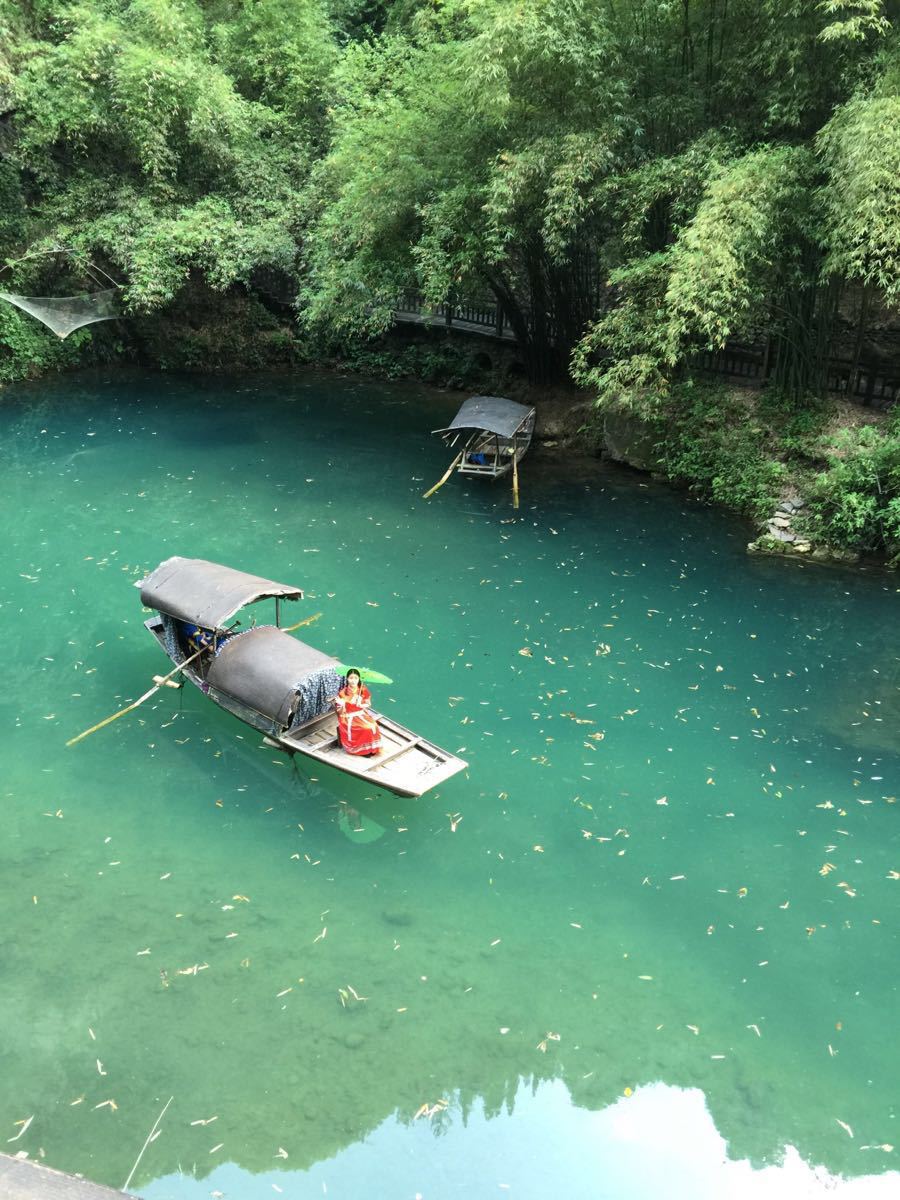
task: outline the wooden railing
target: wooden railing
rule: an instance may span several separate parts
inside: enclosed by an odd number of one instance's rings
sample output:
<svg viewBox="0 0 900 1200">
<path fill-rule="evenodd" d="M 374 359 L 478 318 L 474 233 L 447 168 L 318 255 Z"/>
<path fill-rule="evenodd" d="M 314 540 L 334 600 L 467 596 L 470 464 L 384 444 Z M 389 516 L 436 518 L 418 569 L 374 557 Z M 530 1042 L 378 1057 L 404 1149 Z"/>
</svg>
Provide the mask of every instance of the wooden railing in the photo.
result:
<svg viewBox="0 0 900 1200">
<path fill-rule="evenodd" d="M 400 300 L 394 314 L 397 321 L 436 326 L 462 333 L 474 334 L 515 343 L 518 337 L 499 304 L 486 301 L 461 300 L 450 304 L 428 305 L 419 294 L 406 294 Z M 900 364 L 894 367 L 864 362 L 855 362 L 835 356 L 826 361 L 826 388 L 829 393 L 840 395 L 853 402 L 880 409 L 887 409 L 900 401 Z M 733 343 L 718 351 L 703 351 L 693 359 L 691 365 L 701 372 L 728 377 L 761 387 L 769 379 L 773 365 L 771 343 L 751 345 Z"/>
<path fill-rule="evenodd" d="M 900 366 L 888 371 L 879 367 L 833 358 L 828 361 L 827 376 L 827 390 L 842 395 L 855 402 L 881 409 L 887 409 L 900 401 Z"/>
<path fill-rule="evenodd" d="M 888 409 L 900 400 L 900 364 L 895 368 L 833 356 L 826 361 L 826 390 L 859 404 L 879 409 Z M 773 364 L 770 343 L 752 346 L 732 344 L 716 352 L 703 352 L 695 358 L 692 365 L 704 372 L 737 378 L 761 387 L 769 378 Z"/>
<path fill-rule="evenodd" d="M 440 326 L 460 332 L 478 334 L 512 342 L 517 340 L 515 332 L 499 305 L 491 302 L 462 300 L 451 304 L 427 305 L 420 295 L 406 294 L 400 300 L 394 316 L 397 321 Z"/>
</svg>

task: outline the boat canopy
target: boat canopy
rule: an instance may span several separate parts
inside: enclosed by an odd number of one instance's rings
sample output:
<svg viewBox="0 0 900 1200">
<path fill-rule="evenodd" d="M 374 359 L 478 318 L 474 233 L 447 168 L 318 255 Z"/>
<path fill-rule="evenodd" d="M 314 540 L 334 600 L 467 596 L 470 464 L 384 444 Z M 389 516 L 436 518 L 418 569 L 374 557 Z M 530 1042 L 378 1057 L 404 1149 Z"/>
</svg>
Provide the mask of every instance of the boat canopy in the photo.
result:
<svg viewBox="0 0 900 1200">
<path fill-rule="evenodd" d="M 465 401 L 449 426 L 432 432 L 445 433 L 460 429 L 472 429 L 483 430 L 505 438 L 511 438 L 533 412 L 532 408 L 506 398 L 491 396 L 476 396 Z"/>
<path fill-rule="evenodd" d="M 303 599 L 302 590 L 205 560 L 175 556 L 166 560 L 137 585 L 141 590 L 141 601 L 147 607 L 210 630 L 221 630 L 225 622 L 245 605 L 267 598 Z"/>
<path fill-rule="evenodd" d="M 334 670 L 332 695 L 338 691 L 340 673 L 338 660 L 300 641 L 274 626 L 260 626 L 228 638 L 210 664 L 206 679 L 210 687 L 229 695 L 282 725 L 287 725 L 291 711 L 296 707 L 303 683 L 312 676 L 320 677 L 322 672 Z"/>
</svg>

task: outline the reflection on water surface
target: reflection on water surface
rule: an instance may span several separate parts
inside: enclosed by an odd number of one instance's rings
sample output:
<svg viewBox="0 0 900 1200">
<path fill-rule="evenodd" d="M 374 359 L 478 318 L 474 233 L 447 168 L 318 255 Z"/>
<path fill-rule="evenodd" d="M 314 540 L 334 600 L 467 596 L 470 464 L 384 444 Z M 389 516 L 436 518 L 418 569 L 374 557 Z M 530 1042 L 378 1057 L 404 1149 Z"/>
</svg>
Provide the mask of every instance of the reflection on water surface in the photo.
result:
<svg viewBox="0 0 900 1200">
<path fill-rule="evenodd" d="M 7 905 L 2 941 L 0 1129 L 35 1116 L 15 1148 L 120 1187 L 167 1097 L 175 1098 L 131 1185 L 151 1197 L 284 1192 L 333 1195 L 379 1173 L 423 1194 L 546 1194 L 549 1179 L 569 1195 L 659 1195 L 652 1157 L 696 1195 L 727 1175 L 750 1188 L 811 1179 L 804 1162 L 876 1189 L 897 1169 L 897 940 L 897 580 L 748 561 L 743 528 L 637 476 L 607 471 L 564 472 L 537 451 L 526 460 L 518 519 L 504 489 L 450 481 L 428 505 L 418 497 L 445 469 L 445 451 L 427 436 L 455 408 L 455 398 L 313 377 L 207 383 L 89 377 L 5 391 L 1 417 L 4 576 L 0 582 L 10 686 L 1 695 L 6 826 L 0 853 Z M 470 771 L 417 802 L 377 794 L 334 773 L 297 770 L 192 689 L 166 695 L 67 752 L 65 739 L 141 693 L 165 662 L 144 628 L 132 581 L 173 553 L 210 558 L 305 587 L 314 645 L 375 666 L 397 680 L 375 698 L 389 713 L 470 760 Z"/>
<path fill-rule="evenodd" d="M 177 1175 L 155 1181 L 145 1193 L 146 1200 L 207 1196 L 212 1192 L 254 1200 L 279 1192 L 303 1200 L 324 1195 L 344 1200 L 371 1194 L 398 1196 L 544 1196 L 562 1191 L 569 1200 L 619 1200 L 622 1196 L 667 1197 L 678 1200 L 884 1200 L 896 1196 L 898 1173 L 845 1180 L 806 1164 L 792 1146 L 778 1165 L 755 1168 L 747 1161 L 730 1159 L 725 1141 L 712 1123 L 701 1092 L 653 1083 L 599 1112 L 574 1107 L 559 1080 L 532 1089 L 522 1084 L 513 1104 L 499 1113 L 488 1114 L 479 1102 L 463 1116 L 451 1108 L 439 1128 L 413 1127 L 391 1118 L 357 1144 L 306 1171 L 291 1171 L 287 1163 L 252 1176 L 231 1162 L 218 1167 L 203 1181 Z M 377 1162 L 377 1185 L 372 1185 L 372 1162 Z"/>
</svg>

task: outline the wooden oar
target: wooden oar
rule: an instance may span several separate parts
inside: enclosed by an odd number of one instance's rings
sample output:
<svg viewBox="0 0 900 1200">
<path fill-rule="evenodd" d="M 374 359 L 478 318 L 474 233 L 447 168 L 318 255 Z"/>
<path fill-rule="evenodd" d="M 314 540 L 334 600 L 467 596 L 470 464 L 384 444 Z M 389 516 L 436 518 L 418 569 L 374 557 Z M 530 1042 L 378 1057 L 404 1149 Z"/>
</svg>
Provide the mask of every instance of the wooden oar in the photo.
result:
<svg viewBox="0 0 900 1200">
<path fill-rule="evenodd" d="M 463 456 L 462 450 L 451 463 L 446 472 L 436 484 L 423 495 L 422 499 L 427 499 L 431 496 L 447 481 L 454 469 L 461 460 Z"/>
<path fill-rule="evenodd" d="M 200 656 L 208 647 L 203 647 L 166 675 L 162 677 L 153 677 L 159 681 L 135 702 L 111 715 L 95 725 L 67 741 L 66 745 L 71 746 L 88 736 L 137 708 L 154 694 L 185 667 Z M 315 621 L 323 614 L 320 612 L 302 620 L 283 632 L 290 632 Z"/>
<path fill-rule="evenodd" d="M 203 647 L 168 674 L 160 679 L 160 682 L 156 684 L 136 701 L 101 721 L 78 735 L 67 741 L 66 745 L 71 746 L 88 736 L 137 708 L 154 694 L 169 680 L 202 654 L 209 647 Z"/>
</svg>

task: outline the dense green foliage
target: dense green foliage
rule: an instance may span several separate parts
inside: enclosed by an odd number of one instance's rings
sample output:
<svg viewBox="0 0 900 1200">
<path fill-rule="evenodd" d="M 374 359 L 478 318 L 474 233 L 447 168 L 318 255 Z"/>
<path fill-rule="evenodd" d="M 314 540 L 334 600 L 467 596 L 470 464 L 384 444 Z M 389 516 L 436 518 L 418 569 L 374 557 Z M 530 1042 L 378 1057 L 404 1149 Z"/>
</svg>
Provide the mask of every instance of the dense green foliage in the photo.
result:
<svg viewBox="0 0 900 1200">
<path fill-rule="evenodd" d="M 665 406 L 658 406 L 646 415 L 660 464 L 667 476 L 701 497 L 720 503 L 761 521 L 771 517 L 783 495 L 799 487 L 809 504 L 795 522 L 797 529 L 815 542 L 846 550 L 885 555 L 900 565 L 900 407 L 888 421 L 842 426 L 832 402 L 808 400 L 800 405 L 788 395 L 773 390 L 760 396 L 750 391 L 688 381 L 673 385 Z"/>
<path fill-rule="evenodd" d="M 512 325 L 532 381 L 572 379 L 594 390 L 602 407 L 626 407 L 685 427 L 699 418 L 685 392 L 700 353 L 743 339 L 766 345 L 773 386 L 796 406 L 824 389 L 826 357 L 840 326 L 857 362 L 869 319 L 900 303 L 900 0 L 0 0 L 0 257 L 11 264 L 0 286 L 36 295 L 90 290 L 90 263 L 119 280 L 132 331 L 84 333 L 63 347 L 9 311 L 0 321 L 0 379 L 67 364 L 103 342 L 133 338 L 154 361 L 167 365 L 291 360 L 312 344 L 356 362 L 378 360 L 358 342 L 388 330 L 398 297 L 415 292 L 434 304 L 463 299 L 495 300 Z M 713 494 L 754 509 L 778 474 L 746 463 L 738 486 L 724 409 L 717 433 L 705 415 L 706 444 L 670 452 L 672 473 L 699 480 Z M 836 534 L 854 523 L 822 501 L 822 519 Z M 855 528 L 894 529 L 880 505 Z M 427 373 L 430 351 L 409 350 L 404 361 Z"/>
<path fill-rule="evenodd" d="M 827 460 L 827 469 L 816 477 L 810 490 L 812 513 L 812 533 L 837 546 L 875 552 L 885 551 L 894 562 L 900 562 L 900 412 L 885 430 L 866 426 L 853 430 L 847 429 L 834 436 L 824 450 Z"/>
<path fill-rule="evenodd" d="M 665 413 L 657 410 L 651 419 L 655 432 L 660 463 L 669 477 L 702 496 L 761 519 L 771 516 L 788 475 L 787 466 L 773 456 L 773 423 L 750 407 L 748 396 L 716 387 L 682 384 L 675 387 Z"/>
<path fill-rule="evenodd" d="M 75 248 L 122 280 L 124 304 L 133 311 L 150 311 L 170 304 L 194 273 L 218 290 L 249 282 L 260 267 L 294 272 L 301 207 L 300 193 L 324 133 L 324 90 L 337 54 L 327 15 L 317 0 L 268 0 L 202 5 L 191 0 L 89 0 L 18 4 L 1 0 L 0 19 L 10 33 L 6 81 L 5 162 L 16 169 L 11 182 L 22 198 L 17 223 L 3 231 L 6 253 L 62 246 Z M 31 258 L 20 264 L 13 276 L 16 287 L 35 286 L 55 259 Z"/>
</svg>

